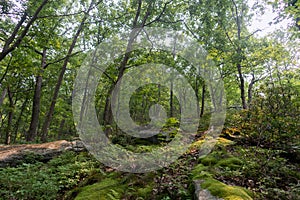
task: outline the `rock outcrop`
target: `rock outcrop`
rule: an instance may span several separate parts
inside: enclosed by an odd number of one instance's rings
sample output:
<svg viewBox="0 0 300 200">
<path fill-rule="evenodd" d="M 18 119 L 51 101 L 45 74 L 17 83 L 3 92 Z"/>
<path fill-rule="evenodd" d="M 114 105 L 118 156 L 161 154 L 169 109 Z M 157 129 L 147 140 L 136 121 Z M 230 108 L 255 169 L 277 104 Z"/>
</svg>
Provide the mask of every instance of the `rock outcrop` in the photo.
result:
<svg viewBox="0 0 300 200">
<path fill-rule="evenodd" d="M 0 145 L 0 167 L 15 166 L 25 161 L 30 162 L 33 160 L 37 160 L 43 162 L 45 162 L 60 154 L 65 151 L 74 151 L 76 152 L 85 151 L 84 145 L 82 141 L 78 140 L 70 142 L 65 140 L 58 141 L 40 144 L 32 144 L 10 145 Z"/>
<path fill-rule="evenodd" d="M 223 200 L 223 199 L 216 197 L 212 195 L 211 194 L 207 189 L 205 189 L 201 188 L 201 184 L 202 180 L 196 180 L 194 181 L 195 191 L 195 200 Z"/>
</svg>

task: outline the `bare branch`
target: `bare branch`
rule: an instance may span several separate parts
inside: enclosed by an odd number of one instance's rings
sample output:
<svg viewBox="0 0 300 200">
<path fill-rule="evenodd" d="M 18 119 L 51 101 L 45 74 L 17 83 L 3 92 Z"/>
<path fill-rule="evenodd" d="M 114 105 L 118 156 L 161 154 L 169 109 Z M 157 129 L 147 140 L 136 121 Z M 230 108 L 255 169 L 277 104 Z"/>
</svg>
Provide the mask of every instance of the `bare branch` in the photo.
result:
<svg viewBox="0 0 300 200">
<path fill-rule="evenodd" d="M 263 30 L 259 29 L 255 31 L 251 34 L 245 37 L 245 39 L 248 39 L 252 36 L 258 32 L 262 31 Z"/>
<path fill-rule="evenodd" d="M 6 67 L 5 73 L 3 74 L 0 80 L 0 86 L 1 84 L 8 72 L 11 62 L 13 57 L 11 56 L 9 61 Z"/>
<path fill-rule="evenodd" d="M 10 38 L 7 41 L 1 53 L 0 54 L 0 61 L 4 59 L 8 53 L 12 52 L 14 49 L 18 47 L 28 32 L 31 26 L 37 18 L 39 14 L 43 8 L 48 2 L 48 0 L 43 0 L 43 1 L 29 21 L 23 30 L 20 35 L 12 45 L 12 43 L 16 37 L 17 33 L 21 27 L 25 20 L 27 16 L 27 15 L 26 11 L 25 13 L 20 21 L 16 27 Z"/>
<path fill-rule="evenodd" d="M 138 7 L 135 17 L 133 24 L 133 28 L 136 28 L 137 26 L 138 19 L 140 15 L 142 3 L 142 0 L 139 0 L 138 5 Z"/>
<path fill-rule="evenodd" d="M 163 8 L 160 14 L 152 21 L 144 25 L 147 26 L 148 26 L 155 22 L 159 21 L 163 15 L 166 10 L 168 4 L 172 3 L 172 1 L 172 0 L 165 3 Z"/>
<path fill-rule="evenodd" d="M 53 18 L 54 18 L 66 17 L 79 15 L 85 12 L 83 11 L 79 11 L 79 12 L 67 14 L 57 15 L 53 15 L 39 16 L 38 19 Z"/>
<path fill-rule="evenodd" d="M 200 41 L 200 37 L 199 39 L 195 34 L 188 26 L 184 21 L 184 24 L 187 29 L 197 41 Z"/>
<path fill-rule="evenodd" d="M 58 63 L 66 59 L 68 57 L 66 56 L 64 57 L 59 59 L 53 62 L 48 63 L 44 66 L 44 70 L 45 69 L 50 65 Z M 79 51 L 74 53 L 68 56 L 70 57 L 70 58 L 84 51 Z"/>
</svg>

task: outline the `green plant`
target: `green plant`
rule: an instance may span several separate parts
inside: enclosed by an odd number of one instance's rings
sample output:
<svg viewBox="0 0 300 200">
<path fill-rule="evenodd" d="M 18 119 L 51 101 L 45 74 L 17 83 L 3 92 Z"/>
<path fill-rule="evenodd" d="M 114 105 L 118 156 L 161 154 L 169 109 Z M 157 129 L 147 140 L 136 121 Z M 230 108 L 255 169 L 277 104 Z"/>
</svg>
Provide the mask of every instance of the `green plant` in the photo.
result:
<svg viewBox="0 0 300 200">
<path fill-rule="evenodd" d="M 56 199 L 64 192 L 73 188 L 90 175 L 95 173 L 102 174 L 98 167 L 99 166 L 98 162 L 93 159 L 85 153 L 77 154 L 73 152 L 67 152 L 51 160 L 47 163 L 33 162 L 35 157 L 29 156 L 30 160 L 29 161 L 34 163 L 24 163 L 16 167 L 0 168 L 0 196 L 5 199 L 33 199 L 31 198 L 49 200 Z"/>
</svg>

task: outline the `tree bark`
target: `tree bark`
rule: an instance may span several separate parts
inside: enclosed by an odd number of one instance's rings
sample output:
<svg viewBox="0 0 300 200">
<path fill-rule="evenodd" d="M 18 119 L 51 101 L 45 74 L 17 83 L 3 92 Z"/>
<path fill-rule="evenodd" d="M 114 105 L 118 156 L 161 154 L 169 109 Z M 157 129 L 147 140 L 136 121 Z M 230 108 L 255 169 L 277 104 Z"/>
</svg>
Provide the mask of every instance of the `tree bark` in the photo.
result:
<svg viewBox="0 0 300 200">
<path fill-rule="evenodd" d="M 7 93 L 7 88 L 5 88 L 2 92 L 0 100 L 0 107 L 2 105 Z"/>
<path fill-rule="evenodd" d="M 10 90 L 10 88 L 8 85 L 7 92 L 8 90 L 9 103 L 10 111 L 9 109 L 8 119 L 8 123 L 7 127 L 6 132 L 5 144 L 9 145 L 11 142 L 11 135 L 12 135 L 11 133 L 12 125 L 14 110 L 14 105 L 12 93 Z"/>
<path fill-rule="evenodd" d="M 248 106 L 247 105 L 245 94 L 245 83 L 244 78 L 242 73 L 242 69 L 241 69 L 242 67 L 240 63 L 238 63 L 237 66 L 238 74 L 240 82 L 240 95 L 242 103 L 242 105 L 243 109 L 247 109 Z"/>
<path fill-rule="evenodd" d="M 58 135 L 58 139 L 61 139 L 63 134 L 63 131 L 66 120 L 64 119 L 62 119 L 60 123 Z"/>
<path fill-rule="evenodd" d="M 42 84 L 42 75 L 46 66 L 46 49 L 45 47 L 42 54 L 42 58 L 40 71 L 38 75 L 36 77 L 36 81 L 34 95 L 33 99 L 32 112 L 31 122 L 30 125 L 26 140 L 28 141 L 32 141 L 36 139 L 38 126 L 39 121 L 40 107 Z"/>
<path fill-rule="evenodd" d="M 237 28 L 237 37 L 238 41 L 236 53 L 237 53 L 237 61 L 236 66 L 238 73 L 239 81 L 240 81 L 239 85 L 240 91 L 240 96 L 243 109 L 247 109 L 247 105 L 245 93 L 245 83 L 242 71 L 242 50 L 240 44 L 239 44 L 241 40 L 242 22 L 243 10 L 240 15 L 237 4 L 236 3 L 234 0 L 232 0 L 233 6 L 234 4 L 235 17 Z"/>
<path fill-rule="evenodd" d="M 253 87 L 256 81 L 257 81 L 254 76 L 255 75 L 253 75 L 250 83 L 248 87 L 248 106 L 250 106 L 252 101 L 252 95 Z"/>
<path fill-rule="evenodd" d="M 19 130 L 20 122 L 21 124 L 23 114 L 26 107 L 29 99 L 27 98 L 26 98 L 21 107 L 21 110 L 16 122 L 15 126 L 14 135 L 13 141 L 15 144 L 17 136 Z"/>
<path fill-rule="evenodd" d="M 202 89 L 201 105 L 200 117 L 202 117 L 204 114 L 205 100 L 206 87 L 205 84 L 203 84 Z"/>
<path fill-rule="evenodd" d="M 170 93 L 170 117 L 174 117 L 174 113 L 173 112 L 174 109 L 173 106 L 174 108 L 173 103 L 173 95 L 174 97 L 173 92 L 173 77 L 171 78 Z"/>
<path fill-rule="evenodd" d="M 199 83 L 198 78 L 200 78 L 199 75 L 197 75 L 195 81 L 195 93 L 196 99 L 197 103 L 196 101 L 197 111 L 197 116 L 201 116 L 200 106 L 199 87 Z"/>
</svg>

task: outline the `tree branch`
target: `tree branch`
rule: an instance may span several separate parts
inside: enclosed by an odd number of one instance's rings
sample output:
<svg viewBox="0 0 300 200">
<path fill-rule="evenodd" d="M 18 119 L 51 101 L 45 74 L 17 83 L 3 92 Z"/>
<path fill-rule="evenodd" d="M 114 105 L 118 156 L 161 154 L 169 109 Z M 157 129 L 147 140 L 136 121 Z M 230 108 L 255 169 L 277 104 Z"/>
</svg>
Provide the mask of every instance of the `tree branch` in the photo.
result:
<svg viewBox="0 0 300 200">
<path fill-rule="evenodd" d="M 16 27 L 11 37 L 9 38 L 2 51 L 0 54 L 0 61 L 4 59 L 8 53 L 12 52 L 14 49 L 18 47 L 28 32 L 31 26 L 37 18 L 39 13 L 40 13 L 43 8 L 48 2 L 48 0 L 43 0 L 42 4 L 40 5 L 34 14 L 25 27 L 21 34 L 16 40 L 14 44 L 12 44 L 13 41 L 16 37 L 17 33 L 21 27 L 26 18 L 27 14 L 26 11 L 24 14 L 22 18 Z"/>
<path fill-rule="evenodd" d="M 166 10 L 168 4 L 172 3 L 172 1 L 172 0 L 165 3 L 163 8 L 160 14 L 158 15 L 160 16 L 158 16 L 152 21 L 144 25 L 147 26 L 148 26 L 155 22 L 159 21 L 162 16 Z"/>
<path fill-rule="evenodd" d="M 45 69 L 50 65 L 58 63 L 66 59 L 68 57 L 66 56 L 64 57 L 59 59 L 53 62 L 47 63 L 44 68 Z M 84 51 L 79 51 L 74 53 L 68 56 L 70 57 L 70 58 Z"/>
</svg>

